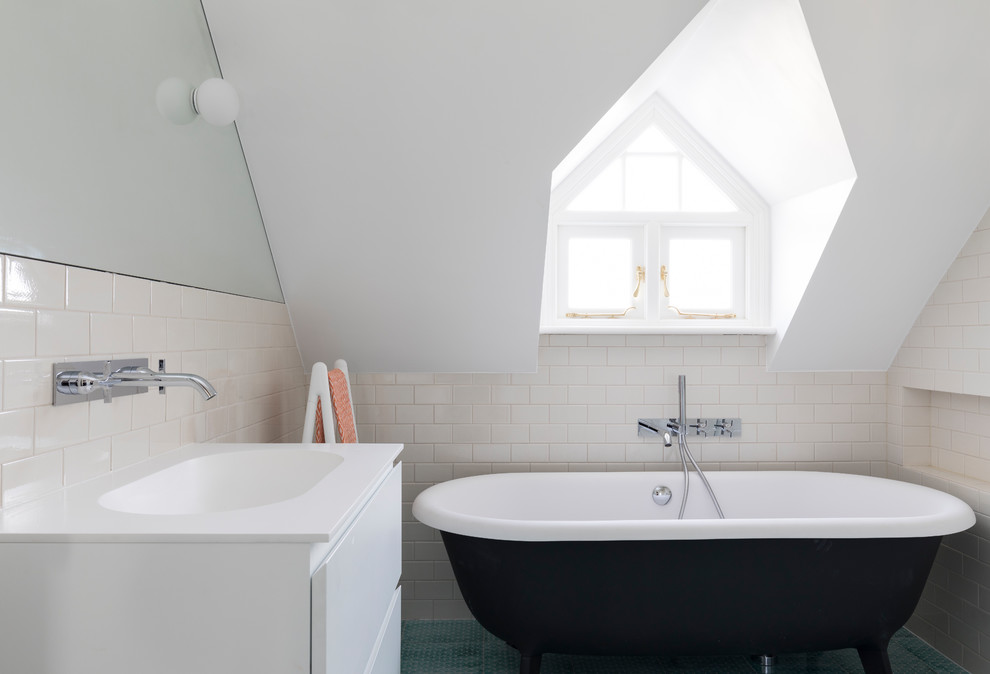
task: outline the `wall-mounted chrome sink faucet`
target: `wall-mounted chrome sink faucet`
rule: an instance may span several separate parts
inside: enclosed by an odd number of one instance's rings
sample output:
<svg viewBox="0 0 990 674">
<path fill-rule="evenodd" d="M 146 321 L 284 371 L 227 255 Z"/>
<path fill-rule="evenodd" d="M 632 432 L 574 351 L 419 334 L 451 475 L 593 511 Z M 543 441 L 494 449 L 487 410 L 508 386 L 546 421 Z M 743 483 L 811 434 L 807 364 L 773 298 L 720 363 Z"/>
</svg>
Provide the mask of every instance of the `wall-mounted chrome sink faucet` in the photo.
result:
<svg viewBox="0 0 990 674">
<path fill-rule="evenodd" d="M 216 396 L 217 392 L 207 380 L 195 374 L 165 372 L 163 359 L 159 361 L 159 372 L 149 369 L 147 359 L 124 359 L 67 363 L 57 363 L 53 365 L 53 405 L 60 405 L 103 398 L 104 402 L 109 402 L 115 397 L 146 392 L 149 386 L 157 386 L 162 394 L 167 386 L 181 386 L 194 388 L 207 400 Z"/>
</svg>

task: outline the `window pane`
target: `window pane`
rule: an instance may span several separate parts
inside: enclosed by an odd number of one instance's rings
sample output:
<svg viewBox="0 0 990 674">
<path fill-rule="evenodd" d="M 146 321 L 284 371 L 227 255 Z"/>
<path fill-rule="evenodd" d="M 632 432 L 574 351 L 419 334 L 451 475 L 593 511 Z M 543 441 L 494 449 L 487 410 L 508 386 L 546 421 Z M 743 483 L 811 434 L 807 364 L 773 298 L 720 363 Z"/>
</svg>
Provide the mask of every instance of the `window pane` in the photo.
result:
<svg viewBox="0 0 990 674">
<path fill-rule="evenodd" d="M 739 210 L 736 204 L 706 175 L 691 161 L 685 157 L 682 166 L 683 193 L 682 198 L 682 210 L 689 212 L 735 212 Z"/>
<path fill-rule="evenodd" d="M 571 238 L 568 244 L 568 306 L 578 310 L 613 309 L 623 310 L 630 305 L 633 288 L 633 278 L 632 243 L 627 239 L 585 238 Z"/>
<path fill-rule="evenodd" d="M 607 168 L 586 186 L 568 206 L 568 210 L 575 211 L 617 211 L 622 210 L 622 168 L 619 159 L 611 163 Z"/>
<path fill-rule="evenodd" d="M 731 241 L 722 239 L 672 239 L 669 244 L 670 257 L 668 287 L 670 293 L 669 304 L 685 311 L 728 311 L 732 309 L 732 290 L 733 266 Z"/>
<path fill-rule="evenodd" d="M 626 155 L 625 211 L 679 211 L 679 174 L 678 165 L 680 158 L 676 156 L 664 155 Z"/>
<path fill-rule="evenodd" d="M 670 152 L 679 154 L 680 151 L 657 126 L 651 126 L 645 130 L 642 134 L 627 147 L 627 152 L 637 152 L 660 153 Z"/>
</svg>

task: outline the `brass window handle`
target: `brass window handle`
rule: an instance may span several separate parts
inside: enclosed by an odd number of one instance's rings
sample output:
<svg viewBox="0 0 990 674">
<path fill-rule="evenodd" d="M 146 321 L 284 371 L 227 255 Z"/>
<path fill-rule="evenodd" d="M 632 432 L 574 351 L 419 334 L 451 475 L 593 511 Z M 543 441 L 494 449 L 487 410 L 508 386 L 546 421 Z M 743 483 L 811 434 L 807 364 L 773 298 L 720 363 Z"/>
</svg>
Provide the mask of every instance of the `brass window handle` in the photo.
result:
<svg viewBox="0 0 990 674">
<path fill-rule="evenodd" d="M 706 313 L 684 312 L 672 305 L 668 305 L 668 308 L 674 311 L 681 317 L 691 319 L 697 318 L 718 319 L 732 319 L 738 316 L 734 313 Z M 663 296 L 669 298 L 670 296 L 667 284 L 667 280 L 670 274 L 665 264 L 661 266 L 660 276 L 663 286 Z"/>
<path fill-rule="evenodd" d="M 611 313 L 580 313 L 570 312 L 565 314 L 565 318 L 621 318 L 637 307 L 631 306 L 621 312 Z M 636 286 L 632 295 L 633 299 L 638 298 L 642 284 L 645 280 L 645 267 L 637 265 L 635 273 L 636 275 Z"/>
</svg>

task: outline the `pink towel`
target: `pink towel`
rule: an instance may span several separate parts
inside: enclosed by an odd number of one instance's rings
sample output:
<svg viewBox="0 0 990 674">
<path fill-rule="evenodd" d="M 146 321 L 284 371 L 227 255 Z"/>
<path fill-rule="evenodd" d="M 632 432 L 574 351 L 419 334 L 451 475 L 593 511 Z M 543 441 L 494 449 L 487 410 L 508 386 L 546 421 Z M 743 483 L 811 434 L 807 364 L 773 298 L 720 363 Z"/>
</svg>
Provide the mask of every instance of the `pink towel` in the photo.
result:
<svg viewBox="0 0 990 674">
<path fill-rule="evenodd" d="M 321 399 L 317 397 L 315 422 L 313 440 L 314 443 L 325 443 L 325 433 L 323 423 L 323 417 Z"/>
<path fill-rule="evenodd" d="M 351 402 L 349 395 L 347 380 L 343 371 L 339 369 L 333 369 L 328 373 L 330 390 L 337 427 L 342 443 L 357 443 L 357 437 Z"/>
</svg>

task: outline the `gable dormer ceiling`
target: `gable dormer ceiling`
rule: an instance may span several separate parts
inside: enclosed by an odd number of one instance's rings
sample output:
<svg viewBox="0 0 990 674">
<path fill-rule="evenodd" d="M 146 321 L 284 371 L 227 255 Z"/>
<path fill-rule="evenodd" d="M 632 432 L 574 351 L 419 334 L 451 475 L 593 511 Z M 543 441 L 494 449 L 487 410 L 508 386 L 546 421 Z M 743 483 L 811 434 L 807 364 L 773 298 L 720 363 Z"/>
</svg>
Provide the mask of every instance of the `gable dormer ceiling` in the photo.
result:
<svg viewBox="0 0 990 674">
<path fill-rule="evenodd" d="M 551 171 L 703 7 L 703 0 L 638 0 L 616 4 L 587 0 L 404 3 L 391 0 L 257 3 L 203 0 L 224 75 L 238 87 L 244 103 L 238 126 L 304 362 L 347 357 L 359 371 L 523 371 L 534 370 Z M 943 4 L 879 0 L 805 0 L 801 5 L 858 177 L 854 185 L 826 186 L 849 200 L 819 193 L 806 196 L 835 211 L 820 259 L 800 263 L 815 266 L 772 348 L 774 369 L 886 369 L 924 302 L 990 203 L 990 138 L 981 115 L 989 108 L 990 50 L 980 31 L 990 23 L 990 4 L 978 2 Z"/>
</svg>

